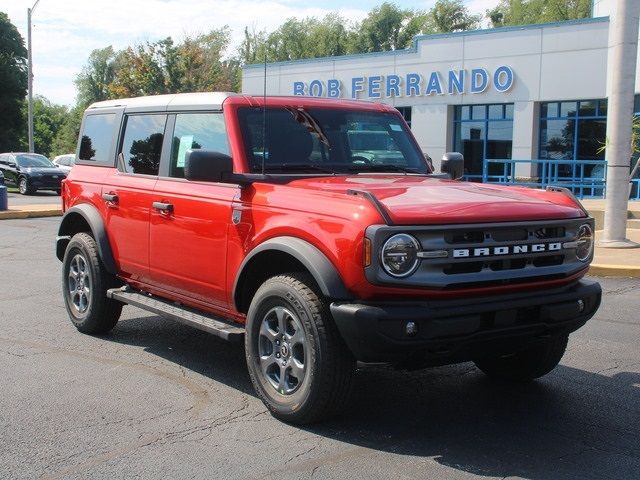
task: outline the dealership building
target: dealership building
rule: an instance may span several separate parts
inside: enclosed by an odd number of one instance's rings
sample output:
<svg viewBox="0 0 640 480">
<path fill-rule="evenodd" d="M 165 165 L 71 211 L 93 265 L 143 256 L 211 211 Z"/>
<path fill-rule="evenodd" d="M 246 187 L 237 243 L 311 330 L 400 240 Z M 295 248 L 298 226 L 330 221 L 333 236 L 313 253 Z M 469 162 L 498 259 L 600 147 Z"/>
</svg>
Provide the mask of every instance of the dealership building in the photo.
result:
<svg viewBox="0 0 640 480">
<path fill-rule="evenodd" d="M 456 151 L 464 154 L 466 175 L 469 180 L 543 185 L 553 183 L 566 185 L 582 196 L 602 196 L 604 191 L 607 108 L 607 67 L 610 7 L 615 3 L 611 0 L 594 0 L 592 18 L 566 22 L 418 36 L 410 49 L 394 51 L 274 63 L 266 65 L 266 92 L 270 95 L 301 95 L 368 100 L 392 105 L 402 113 L 425 153 L 432 157 L 437 167 L 443 152 Z M 265 81 L 265 65 L 248 65 L 243 68 L 242 92 L 250 94 L 263 94 Z M 640 91 L 639 69 L 636 69 L 636 93 Z M 640 110 L 640 95 L 636 94 L 636 113 Z M 638 197 L 637 179 L 631 197 Z"/>
</svg>

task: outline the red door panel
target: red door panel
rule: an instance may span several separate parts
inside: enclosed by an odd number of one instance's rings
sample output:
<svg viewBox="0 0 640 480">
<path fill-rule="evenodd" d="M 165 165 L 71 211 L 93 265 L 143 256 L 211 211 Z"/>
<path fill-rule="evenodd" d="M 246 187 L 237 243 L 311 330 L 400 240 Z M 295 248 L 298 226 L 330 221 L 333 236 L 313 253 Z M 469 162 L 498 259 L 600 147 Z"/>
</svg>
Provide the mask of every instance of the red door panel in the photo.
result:
<svg viewBox="0 0 640 480">
<path fill-rule="evenodd" d="M 169 212 L 152 208 L 150 219 L 150 273 L 151 281 L 155 286 L 196 299 L 202 302 L 225 308 L 229 306 L 226 293 L 226 255 L 227 229 L 231 221 L 231 203 L 239 191 L 237 186 L 200 182 L 194 182 L 178 179 L 166 179 L 160 178 L 156 185 L 153 201 L 171 205 Z"/>
<path fill-rule="evenodd" d="M 106 226 L 114 256 L 122 276 L 132 281 L 147 282 L 149 270 L 149 217 L 152 201 L 153 190 L 158 177 L 123 174 L 113 169 L 113 173 L 105 178 L 102 190 L 102 200 L 106 206 Z"/>
</svg>

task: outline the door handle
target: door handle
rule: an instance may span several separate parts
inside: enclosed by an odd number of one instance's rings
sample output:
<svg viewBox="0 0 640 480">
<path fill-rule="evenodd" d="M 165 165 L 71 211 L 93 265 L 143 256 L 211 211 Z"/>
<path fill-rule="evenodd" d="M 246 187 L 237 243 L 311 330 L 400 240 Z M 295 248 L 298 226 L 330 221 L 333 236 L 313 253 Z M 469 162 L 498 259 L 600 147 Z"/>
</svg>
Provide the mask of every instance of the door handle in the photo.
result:
<svg viewBox="0 0 640 480">
<path fill-rule="evenodd" d="M 102 197 L 110 206 L 115 206 L 118 202 L 119 200 L 118 195 L 110 193 L 104 193 L 103 192 Z"/>
<path fill-rule="evenodd" d="M 152 207 L 157 210 L 164 214 L 169 214 L 173 212 L 173 205 L 169 203 L 157 202 L 153 202 Z"/>
</svg>

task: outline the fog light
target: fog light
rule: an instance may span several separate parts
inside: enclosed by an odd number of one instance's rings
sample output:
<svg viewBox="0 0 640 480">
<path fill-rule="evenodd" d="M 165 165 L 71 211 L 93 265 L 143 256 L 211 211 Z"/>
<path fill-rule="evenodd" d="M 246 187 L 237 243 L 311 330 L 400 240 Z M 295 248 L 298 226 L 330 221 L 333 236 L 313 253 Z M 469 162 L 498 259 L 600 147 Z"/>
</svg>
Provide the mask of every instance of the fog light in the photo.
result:
<svg viewBox="0 0 640 480">
<path fill-rule="evenodd" d="M 585 302 L 581 299 L 580 298 L 577 302 L 579 312 L 581 313 L 584 311 L 585 307 Z"/>
<path fill-rule="evenodd" d="M 407 335 L 410 336 L 414 336 L 418 333 L 418 328 L 416 323 L 412 321 L 410 321 L 406 323 L 406 325 L 405 330 Z"/>
</svg>

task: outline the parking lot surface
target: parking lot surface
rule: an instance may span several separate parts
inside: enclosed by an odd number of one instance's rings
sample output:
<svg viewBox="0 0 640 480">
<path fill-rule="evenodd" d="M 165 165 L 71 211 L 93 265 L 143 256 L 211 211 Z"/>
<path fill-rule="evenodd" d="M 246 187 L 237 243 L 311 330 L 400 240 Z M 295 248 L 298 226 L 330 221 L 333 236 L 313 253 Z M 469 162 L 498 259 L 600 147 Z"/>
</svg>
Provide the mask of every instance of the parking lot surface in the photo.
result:
<svg viewBox="0 0 640 480">
<path fill-rule="evenodd" d="M 9 208 L 25 205 L 46 205 L 50 204 L 61 205 L 61 197 L 52 191 L 44 191 L 38 191 L 30 195 L 22 195 L 18 193 L 8 192 L 8 204 Z"/>
<path fill-rule="evenodd" d="M 252 392 L 241 346 L 227 344 L 206 334 L 127 306 L 114 332 L 101 338 L 79 334 L 67 319 L 60 291 L 60 264 L 54 256 L 53 243 L 59 218 L 1 221 L 0 230 L 0 478 L 223 478 L 227 479 L 370 478 L 471 479 L 475 478 L 576 479 L 639 479 L 640 471 L 640 280 L 601 279 L 605 294 L 600 312 L 581 330 L 572 335 L 567 353 L 560 366 L 545 378 L 530 384 L 507 385 L 487 380 L 471 363 L 408 373 L 380 367 L 359 370 L 352 404 L 342 417 L 326 424 L 303 428 L 291 427 L 272 418 Z"/>
</svg>

